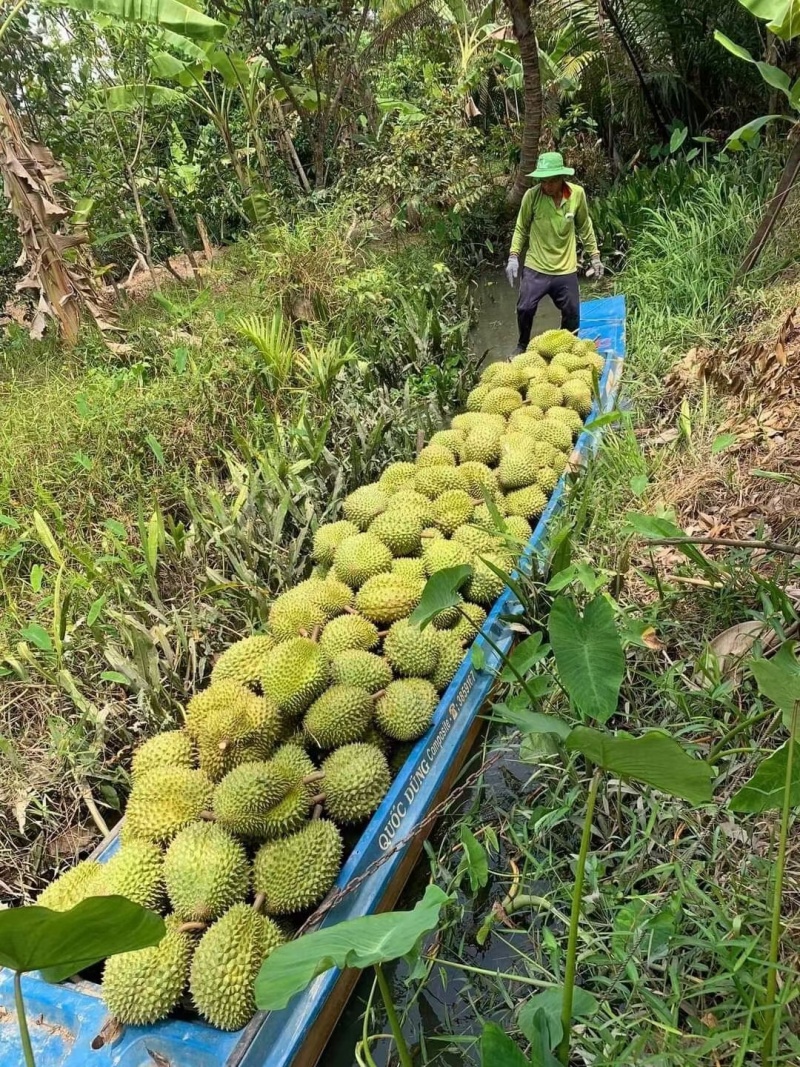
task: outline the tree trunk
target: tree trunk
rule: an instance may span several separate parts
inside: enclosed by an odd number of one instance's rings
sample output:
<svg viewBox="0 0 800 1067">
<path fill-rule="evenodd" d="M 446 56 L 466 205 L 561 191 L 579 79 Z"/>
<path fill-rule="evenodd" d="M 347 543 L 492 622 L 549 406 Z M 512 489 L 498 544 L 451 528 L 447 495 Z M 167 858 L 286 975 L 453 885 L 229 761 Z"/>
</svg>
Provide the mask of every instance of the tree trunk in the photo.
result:
<svg viewBox="0 0 800 1067">
<path fill-rule="evenodd" d="M 513 31 L 519 47 L 523 78 L 524 118 L 519 167 L 508 196 L 509 206 L 517 208 L 530 184 L 528 175 L 535 167 L 541 133 L 543 106 L 537 42 L 531 15 L 532 0 L 505 0 L 512 22 Z"/>
<path fill-rule="evenodd" d="M 669 140 L 670 134 L 655 98 L 649 86 L 642 66 L 631 43 L 628 39 L 612 3 L 608 0 L 600 0 L 601 9 L 611 24 L 630 62 L 655 125 L 660 135 L 665 141 Z"/>
</svg>

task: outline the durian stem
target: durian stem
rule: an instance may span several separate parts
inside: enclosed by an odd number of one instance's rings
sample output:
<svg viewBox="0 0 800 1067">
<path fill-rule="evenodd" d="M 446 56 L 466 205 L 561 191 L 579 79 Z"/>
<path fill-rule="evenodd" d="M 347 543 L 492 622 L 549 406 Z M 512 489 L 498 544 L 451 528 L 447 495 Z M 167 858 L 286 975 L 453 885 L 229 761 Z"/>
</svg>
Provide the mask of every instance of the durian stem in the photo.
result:
<svg viewBox="0 0 800 1067">
<path fill-rule="evenodd" d="M 302 785 L 308 785 L 321 780 L 325 777 L 325 771 L 318 770 L 304 777 L 302 780 Z"/>
<path fill-rule="evenodd" d="M 410 1051 L 404 1037 L 397 1014 L 388 982 L 380 964 L 375 964 L 375 970 L 379 987 L 387 1015 L 387 1019 L 396 1047 L 401 1067 L 414 1067 Z"/>
<path fill-rule="evenodd" d="M 311 818 L 312 821 L 318 821 L 322 817 L 323 811 L 323 803 L 317 803 L 314 808 Z"/>
<path fill-rule="evenodd" d="M 384 688 L 373 694 L 372 695 L 372 699 L 375 701 L 385 695 L 386 689 Z"/>
<path fill-rule="evenodd" d="M 319 624 L 314 626 L 314 627 L 311 633 L 310 638 L 312 642 L 317 642 L 319 638 L 321 632 L 321 628 Z"/>
<path fill-rule="evenodd" d="M 16 1011 L 22 1049 L 24 1054 L 26 1067 L 36 1067 L 26 1017 L 21 985 L 21 972 L 14 971 L 14 990 Z"/>
<path fill-rule="evenodd" d="M 224 740 L 218 743 L 218 748 L 220 753 L 224 753 L 229 746 L 229 740 Z"/>
<path fill-rule="evenodd" d="M 255 895 L 252 907 L 256 912 L 260 912 L 264 905 L 267 896 L 263 893 L 259 893 Z"/>
<path fill-rule="evenodd" d="M 178 933 L 200 932 L 207 929 L 208 924 L 203 922 L 196 921 L 192 922 L 185 922 L 178 927 Z"/>
<path fill-rule="evenodd" d="M 215 822 L 216 820 L 216 816 L 213 811 L 207 810 L 200 812 L 198 818 L 204 821 Z"/>
</svg>

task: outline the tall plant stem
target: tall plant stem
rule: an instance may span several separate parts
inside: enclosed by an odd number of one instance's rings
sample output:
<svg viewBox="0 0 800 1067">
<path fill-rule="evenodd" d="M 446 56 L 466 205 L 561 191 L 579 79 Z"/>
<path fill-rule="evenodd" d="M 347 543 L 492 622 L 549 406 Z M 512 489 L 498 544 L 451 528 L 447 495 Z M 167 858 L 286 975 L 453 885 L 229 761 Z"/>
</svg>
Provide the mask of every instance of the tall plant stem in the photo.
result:
<svg viewBox="0 0 800 1067">
<path fill-rule="evenodd" d="M 769 969 L 767 981 L 765 1021 L 765 1035 L 762 1050 L 762 1067 L 772 1067 L 775 1052 L 775 1037 L 779 1019 L 775 1004 L 777 988 L 777 971 L 781 932 L 782 895 L 791 806 L 791 793 L 793 761 L 798 718 L 800 714 L 800 702 L 795 702 L 792 713 L 781 819 L 772 906 L 772 918 L 769 959 Z"/>
<path fill-rule="evenodd" d="M 387 1014 L 387 1018 L 397 1050 L 401 1067 L 414 1067 L 410 1051 L 403 1035 L 388 982 L 380 964 L 375 964 L 375 968 L 378 984 Z"/>
<path fill-rule="evenodd" d="M 578 937 L 585 869 L 590 843 L 593 814 L 602 772 L 598 768 L 593 777 L 589 792 L 572 897 L 572 902 L 564 980 L 564 986 L 561 1019 L 562 1025 L 562 1037 L 558 1049 L 558 1058 L 564 1067 L 569 1064 L 572 1012 Z"/>
<path fill-rule="evenodd" d="M 536 696 L 529 688 L 523 676 L 509 658 L 484 630 L 480 630 L 479 634 L 496 654 L 498 655 L 503 665 L 509 668 L 532 702 L 536 702 Z M 459 612 L 471 625 L 472 621 L 464 610 L 459 605 L 458 610 Z"/>
<path fill-rule="evenodd" d="M 29 0 L 19 0 L 14 6 L 8 16 L 0 27 L 0 39 L 1 41 L 10 24 L 16 16 Z"/>
<path fill-rule="evenodd" d="M 21 972 L 15 970 L 14 977 L 14 992 L 18 1026 L 26 1067 L 36 1067 L 25 1012 L 21 983 Z"/>
</svg>

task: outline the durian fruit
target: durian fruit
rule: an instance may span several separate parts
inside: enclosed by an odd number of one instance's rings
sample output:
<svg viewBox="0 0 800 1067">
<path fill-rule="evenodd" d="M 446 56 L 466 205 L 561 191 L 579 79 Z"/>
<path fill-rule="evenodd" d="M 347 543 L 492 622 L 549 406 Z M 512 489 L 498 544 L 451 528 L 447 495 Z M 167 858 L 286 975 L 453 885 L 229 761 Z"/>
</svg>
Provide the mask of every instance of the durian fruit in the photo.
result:
<svg viewBox="0 0 800 1067">
<path fill-rule="evenodd" d="M 271 809 L 280 803 L 297 782 L 282 760 L 242 763 L 222 779 L 213 794 L 212 809 L 218 826 L 230 834 L 250 838 L 263 838 L 268 836 L 265 821 Z"/>
<path fill-rule="evenodd" d="M 429 444 L 420 451 L 417 457 L 416 464 L 418 468 L 432 467 L 437 466 L 455 466 L 456 462 L 456 458 L 453 451 L 441 445 Z"/>
<path fill-rule="evenodd" d="M 484 425 L 485 415 L 477 411 L 468 411 L 455 415 L 451 421 L 451 426 L 454 430 L 467 432 L 479 425 Z"/>
<path fill-rule="evenodd" d="M 574 410 L 570 408 L 561 406 L 557 406 L 548 410 L 547 418 L 565 424 L 571 431 L 574 436 L 582 431 L 583 425 L 583 421 L 580 415 Z"/>
<path fill-rule="evenodd" d="M 368 744 L 376 748 L 384 754 L 387 760 L 395 744 L 395 742 L 380 731 L 375 725 L 371 726 L 362 743 Z"/>
<path fill-rule="evenodd" d="M 465 524 L 457 528 L 452 534 L 452 542 L 457 542 L 464 545 L 471 553 L 492 551 L 498 547 L 498 540 L 496 536 L 488 531 L 472 524 Z"/>
<path fill-rule="evenodd" d="M 179 919 L 167 918 L 166 932 L 160 941 L 154 946 L 109 957 L 105 963 L 101 991 L 110 1015 L 124 1025 L 145 1026 L 165 1018 L 178 1004 L 187 983 L 192 949 L 192 940 L 188 934 L 181 932 Z"/>
<path fill-rule="evenodd" d="M 529 520 L 538 519 L 547 505 L 547 498 L 538 484 L 510 492 L 506 495 L 506 504 L 509 515 L 517 515 Z"/>
<path fill-rule="evenodd" d="M 300 830 L 310 819 L 312 798 L 316 795 L 316 784 L 304 784 L 304 779 L 318 769 L 300 744 L 286 743 L 276 752 L 271 761 L 274 765 L 286 771 L 293 783 L 284 798 L 270 808 L 262 817 L 259 836 L 267 841 L 287 836 Z"/>
<path fill-rule="evenodd" d="M 340 869 L 343 852 L 342 838 L 334 823 L 324 819 L 311 821 L 303 830 L 284 839 L 263 845 L 255 855 L 253 875 L 255 893 L 264 894 L 266 913 L 274 915 L 286 915 L 305 910 L 319 903 L 332 887 Z"/>
<path fill-rule="evenodd" d="M 396 674 L 403 676 L 418 677 L 426 677 L 433 673 L 438 661 L 439 646 L 434 627 L 430 626 L 423 629 L 402 618 L 391 626 L 384 640 L 383 653 Z"/>
<path fill-rule="evenodd" d="M 486 504 L 476 506 L 471 523 L 471 524 L 493 533 L 497 533 L 497 524 L 495 515 Z M 507 513 L 506 498 L 501 495 L 493 502 L 495 511 L 502 519 Z"/>
<path fill-rule="evenodd" d="M 434 524 L 446 535 L 450 535 L 459 526 L 469 521 L 474 511 L 474 504 L 469 494 L 464 489 L 455 489 L 444 492 L 434 500 Z"/>
<path fill-rule="evenodd" d="M 192 739 L 184 730 L 170 730 L 157 734 L 138 747 L 133 754 L 131 769 L 132 778 L 135 779 L 151 770 L 159 769 L 166 766 L 174 766 L 190 768 L 194 765 L 195 754 Z"/>
<path fill-rule="evenodd" d="M 462 463 L 459 469 L 465 484 L 466 490 L 471 497 L 482 499 L 485 490 L 493 497 L 500 491 L 496 473 L 486 464 L 474 461 Z"/>
<path fill-rule="evenodd" d="M 407 760 L 414 747 L 414 742 L 404 742 L 402 743 L 395 743 L 389 758 L 389 766 L 393 777 L 399 774 Z"/>
<path fill-rule="evenodd" d="M 480 411 L 484 400 L 491 391 L 492 385 L 479 385 L 468 394 L 465 404 L 466 412 L 476 412 Z"/>
<path fill-rule="evenodd" d="M 389 624 L 410 614 L 419 603 L 422 594 L 423 584 L 394 573 L 378 575 L 369 579 L 360 589 L 356 598 L 356 607 L 360 613 L 376 624 Z"/>
<path fill-rule="evenodd" d="M 425 575 L 424 565 L 422 559 L 414 557 L 400 557 L 393 560 L 391 568 L 392 572 L 414 580 L 425 580 Z"/>
<path fill-rule="evenodd" d="M 555 354 L 551 362 L 551 366 L 560 366 L 566 369 L 568 373 L 581 368 L 585 365 L 585 356 L 579 352 L 578 346 L 583 342 L 577 342 L 575 346 L 575 350 L 571 352 L 563 350 Z"/>
<path fill-rule="evenodd" d="M 519 389 L 525 386 L 527 382 L 527 376 L 524 366 L 516 362 L 496 362 L 488 366 L 481 377 L 482 384 L 490 384 L 493 389 L 504 387 L 515 389 Z"/>
<path fill-rule="evenodd" d="M 462 447 L 461 456 L 464 463 L 476 462 L 486 465 L 490 465 L 496 462 L 500 454 L 500 443 L 502 431 L 493 426 L 479 427 L 469 431 Z"/>
<path fill-rule="evenodd" d="M 446 466 L 420 467 L 415 475 L 414 486 L 415 490 L 432 500 L 448 490 L 464 488 L 463 478 L 458 468 Z"/>
<path fill-rule="evenodd" d="M 532 382 L 528 388 L 526 396 L 529 403 L 541 409 L 546 412 L 550 407 L 560 405 L 563 397 L 562 390 L 557 386 L 547 382 Z"/>
<path fill-rule="evenodd" d="M 464 430 L 452 429 L 447 430 L 441 430 L 434 433 L 428 444 L 432 446 L 442 446 L 448 449 L 452 454 L 458 455 L 459 447 L 464 438 L 465 434 Z"/>
<path fill-rule="evenodd" d="M 304 719 L 305 734 L 321 749 L 331 749 L 361 739 L 369 728 L 373 714 L 373 698 L 366 690 L 343 684 L 335 684 L 323 693 L 309 708 Z"/>
<path fill-rule="evenodd" d="M 507 556 L 500 554 L 485 554 L 476 557 L 473 567 L 473 574 L 466 587 L 466 596 L 471 602 L 486 606 L 491 606 L 505 588 L 505 580 L 501 578 L 488 566 L 487 561 L 499 569 L 507 573 L 512 569 L 513 564 Z"/>
<path fill-rule="evenodd" d="M 563 366 L 553 362 L 547 367 L 546 378 L 548 382 L 557 386 L 562 386 L 567 380 L 569 376 L 569 371 Z"/>
<path fill-rule="evenodd" d="M 335 552 L 343 540 L 358 533 L 358 527 L 353 523 L 347 520 L 340 520 L 330 523 L 326 523 L 319 526 L 314 536 L 312 553 L 315 560 L 322 564 L 328 565 L 332 564 Z"/>
<path fill-rule="evenodd" d="M 544 418 L 544 414 L 542 410 L 534 405 L 527 405 L 514 411 L 508 420 L 508 432 L 515 432 L 528 433 L 532 425 Z"/>
<path fill-rule="evenodd" d="M 403 678 L 391 683 L 375 704 L 375 719 L 378 726 L 388 736 L 401 741 L 413 740 L 421 736 L 431 724 L 433 714 L 438 702 L 438 694 L 433 684 L 425 678 Z"/>
<path fill-rule="evenodd" d="M 218 1029 L 233 1031 L 244 1027 L 256 1011 L 254 991 L 255 980 L 264 960 L 285 939 L 279 927 L 247 904 L 236 903 L 204 933 L 195 951 L 191 966 L 190 989 L 194 1004 L 201 1016 Z"/>
<path fill-rule="evenodd" d="M 431 526 L 426 528 L 422 532 L 422 542 L 423 548 L 433 541 L 444 539 L 445 537 L 444 533 L 436 526 Z"/>
<path fill-rule="evenodd" d="M 391 495 L 412 484 L 416 469 L 415 464 L 410 462 L 395 462 L 386 467 L 378 481 L 379 488 L 387 495 Z"/>
<path fill-rule="evenodd" d="M 594 369 L 600 377 L 605 367 L 605 359 L 599 352 L 595 351 L 594 353 L 587 355 L 586 360 L 589 367 Z"/>
<path fill-rule="evenodd" d="M 352 607 L 354 596 L 350 586 L 330 573 L 324 580 L 313 580 L 303 583 L 294 588 L 300 589 L 307 588 L 309 593 L 325 614 L 327 621 L 343 613 Z"/>
<path fill-rule="evenodd" d="M 567 381 L 578 382 L 583 384 L 591 390 L 594 384 L 594 373 L 591 367 L 585 367 L 574 371 L 570 372 Z"/>
<path fill-rule="evenodd" d="M 457 622 L 460 615 L 459 606 L 455 605 L 442 609 L 434 615 L 431 621 L 434 628 L 439 631 L 451 629 Z"/>
<path fill-rule="evenodd" d="M 324 774 L 322 787 L 325 797 L 324 803 L 327 814 L 337 823 L 344 825 L 361 822 L 373 814 L 388 791 L 392 780 L 386 756 L 372 744 L 359 743 L 346 745 L 332 753 L 323 761 L 321 769 Z"/>
<path fill-rule="evenodd" d="M 453 632 L 448 630 L 438 631 L 439 655 L 437 666 L 430 679 L 433 685 L 439 693 L 443 693 L 451 682 L 464 658 L 464 652 L 460 638 Z"/>
<path fill-rule="evenodd" d="M 163 852 L 159 846 L 145 841 L 130 840 L 123 843 L 119 849 L 106 863 L 102 864 L 97 883 L 96 895 L 120 895 L 143 907 L 155 910 L 160 909 L 164 896 Z"/>
<path fill-rule="evenodd" d="M 538 469 L 536 473 L 536 479 L 537 483 L 545 495 L 549 496 L 555 488 L 559 480 L 559 474 L 551 467 L 545 466 Z"/>
<path fill-rule="evenodd" d="M 456 624 L 449 632 L 463 644 L 470 643 L 477 635 L 486 620 L 486 611 L 477 604 L 463 603 L 461 616 Z"/>
<path fill-rule="evenodd" d="M 163 868 L 167 894 L 174 913 L 182 921 L 209 922 L 219 917 L 233 904 L 244 900 L 249 889 L 250 873 L 247 855 L 243 846 L 220 826 L 209 822 L 200 822 L 188 826 L 175 837 L 168 848 L 163 861 Z"/>
<path fill-rule="evenodd" d="M 580 339 L 575 341 L 573 348 L 575 354 L 585 357 L 589 355 L 598 354 L 597 348 L 595 342 L 591 339 Z"/>
<path fill-rule="evenodd" d="M 471 565 L 473 555 L 467 546 L 458 542 L 439 539 L 428 543 L 423 550 L 423 561 L 426 573 L 429 577 L 437 571 L 460 565 Z"/>
<path fill-rule="evenodd" d="M 501 485 L 505 490 L 523 488 L 535 483 L 537 469 L 535 461 L 527 450 L 515 449 L 507 451 L 501 458 L 498 467 L 498 477 Z"/>
<path fill-rule="evenodd" d="M 511 360 L 512 365 L 519 366 L 530 369 L 546 368 L 547 364 L 544 359 L 535 348 L 533 348 L 517 355 Z"/>
<path fill-rule="evenodd" d="M 102 874 L 101 864 L 92 860 L 83 860 L 61 875 L 43 890 L 36 901 L 37 905 L 60 912 L 69 910 L 90 896 L 97 895 L 101 884 Z"/>
<path fill-rule="evenodd" d="M 373 694 L 386 687 L 393 679 L 392 670 L 385 659 L 373 653 L 361 650 L 348 650 L 336 657 L 331 664 L 333 683 L 355 687 Z"/>
<path fill-rule="evenodd" d="M 429 525 L 432 521 L 432 505 L 431 498 L 413 488 L 413 482 L 411 487 L 405 486 L 390 498 L 387 513 L 400 511 L 404 513 L 411 514 L 418 518 L 423 525 Z M 415 467 L 415 476 L 417 472 Z"/>
<path fill-rule="evenodd" d="M 314 598 L 305 591 L 295 587 L 281 594 L 271 605 L 268 620 L 270 630 L 274 635 L 277 641 L 281 642 L 300 635 L 305 632 L 310 634 L 316 628 L 325 624 L 327 617 L 324 611 Z"/>
<path fill-rule="evenodd" d="M 244 686 L 253 686 L 259 683 L 266 657 L 278 640 L 271 634 L 257 634 L 240 640 L 231 645 L 216 660 L 211 676 L 212 683 L 228 680 L 236 682 Z"/>
<path fill-rule="evenodd" d="M 411 556 L 420 551 L 423 522 L 416 514 L 397 509 L 384 512 L 374 520 L 369 529 L 369 534 L 377 538 L 389 549 L 392 556 Z"/>
<path fill-rule="evenodd" d="M 481 411 L 491 413 L 507 415 L 522 405 L 523 401 L 521 396 L 517 389 L 502 387 L 492 389 L 483 400 L 481 406 Z"/>
<path fill-rule="evenodd" d="M 590 414 L 592 406 L 592 398 L 590 389 L 583 383 L 579 382 L 572 383 L 567 382 L 563 388 L 563 399 L 564 405 L 575 410 L 579 414 L 584 417 Z"/>
<path fill-rule="evenodd" d="M 172 767 L 165 767 L 142 775 L 134 782 L 126 810 L 126 840 L 141 840 L 166 844 L 182 829 L 199 818 L 201 813 L 210 808 L 214 788 L 212 782 L 203 771 Z"/>
<path fill-rule="evenodd" d="M 517 515 L 511 515 L 504 519 L 507 534 L 516 541 L 526 545 L 532 535 L 532 527 L 524 517 Z"/>
<path fill-rule="evenodd" d="M 343 541 L 337 549 L 334 557 L 333 572 L 339 579 L 353 589 L 358 589 L 369 577 L 391 569 L 392 552 L 372 531 L 358 534 Z"/>
<path fill-rule="evenodd" d="M 250 690 L 232 681 L 216 682 L 194 697 L 187 708 L 187 726 L 196 741 L 199 765 L 212 781 L 216 781 L 242 761 L 265 759 L 280 738 L 282 726 L 281 716 L 276 704 L 268 696 L 258 697 Z"/>
<path fill-rule="evenodd" d="M 274 702 L 280 711 L 291 717 L 301 714 L 326 687 L 330 679 L 329 661 L 323 647 L 308 638 L 298 637 L 279 644 L 269 655 L 262 678 L 263 693 Z M 325 628 L 325 632 L 335 623 L 354 616 L 343 616 L 331 621 Z"/>
<path fill-rule="evenodd" d="M 547 359 L 551 358 L 559 351 L 572 349 L 576 342 L 575 335 L 564 329 L 555 329 L 546 331 L 534 339 L 539 353 Z"/>
<path fill-rule="evenodd" d="M 572 446 L 572 434 L 570 428 L 557 418 L 552 420 L 549 415 L 538 425 L 538 440 L 544 441 L 554 447 L 567 452 Z"/>
<path fill-rule="evenodd" d="M 361 649 L 367 651 L 372 649 L 379 643 L 379 632 L 376 626 L 367 619 L 356 613 L 344 615 L 331 620 L 323 630 L 319 640 L 320 648 L 331 660 L 347 649 Z"/>
<path fill-rule="evenodd" d="M 376 484 L 360 487 L 346 497 L 343 503 L 343 510 L 346 518 L 355 524 L 362 532 L 366 530 L 373 519 L 385 509 L 389 498 Z"/>
</svg>

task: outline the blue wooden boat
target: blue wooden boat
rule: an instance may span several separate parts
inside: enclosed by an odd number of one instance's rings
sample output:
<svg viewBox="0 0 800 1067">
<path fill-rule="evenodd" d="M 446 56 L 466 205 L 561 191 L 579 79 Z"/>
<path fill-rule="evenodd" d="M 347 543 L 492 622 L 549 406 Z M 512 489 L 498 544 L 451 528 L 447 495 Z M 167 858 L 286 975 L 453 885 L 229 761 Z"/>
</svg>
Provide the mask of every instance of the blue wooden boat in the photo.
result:
<svg viewBox="0 0 800 1067">
<path fill-rule="evenodd" d="M 108 1019 L 98 986 L 83 979 L 50 986 L 34 974 L 24 976 L 22 985 L 37 1067 L 258 1067 L 315 1067 L 347 1001 L 359 974 L 332 970 L 320 976 L 283 1011 L 257 1015 L 240 1033 L 223 1033 L 196 1019 L 173 1018 L 147 1028 L 126 1027 L 120 1036 L 108 1032 Z M 488 697 L 500 656 L 480 634 L 475 643 L 484 650 L 484 669 L 476 672 L 468 653 L 439 704 L 430 730 L 415 746 L 343 868 L 330 897 L 322 906 L 321 926 L 393 908 L 418 856 L 431 827 L 431 813 L 449 793 L 482 723 L 480 713 Z M 595 340 L 607 360 L 600 383 L 600 399 L 588 421 L 614 407 L 625 354 L 625 300 L 616 295 L 583 304 L 581 336 Z M 16 1023 L 11 973 L 0 970 L 0 1067 L 18 1067 L 23 1061 Z M 514 639 L 507 620 L 522 609 L 508 588 L 492 608 L 484 628 L 495 645 L 506 653 Z M 567 478 L 562 477 L 525 550 L 528 560 L 542 550 L 551 521 L 562 504 Z M 578 438 L 572 458 L 578 463 L 596 450 L 601 431 L 586 431 Z M 114 833 L 99 848 L 95 858 L 108 860 L 119 845 Z"/>
</svg>

